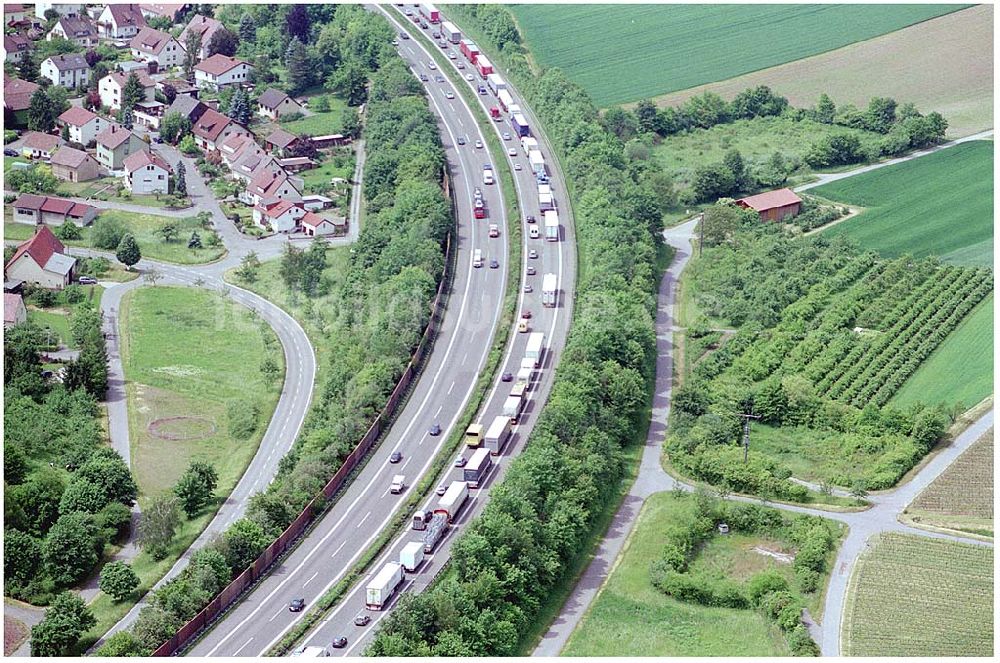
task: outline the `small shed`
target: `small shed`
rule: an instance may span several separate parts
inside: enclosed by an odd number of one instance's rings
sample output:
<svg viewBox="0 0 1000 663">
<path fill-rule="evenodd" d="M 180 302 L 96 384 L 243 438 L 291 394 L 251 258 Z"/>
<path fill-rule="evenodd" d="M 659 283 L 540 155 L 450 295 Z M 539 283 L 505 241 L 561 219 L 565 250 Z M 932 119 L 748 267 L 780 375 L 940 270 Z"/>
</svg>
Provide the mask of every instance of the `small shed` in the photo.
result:
<svg viewBox="0 0 1000 663">
<path fill-rule="evenodd" d="M 736 201 L 737 205 L 747 209 L 752 209 L 757 212 L 763 221 L 781 221 L 796 216 L 801 210 L 802 200 L 789 187 L 776 190 L 767 192 L 743 198 Z"/>
</svg>

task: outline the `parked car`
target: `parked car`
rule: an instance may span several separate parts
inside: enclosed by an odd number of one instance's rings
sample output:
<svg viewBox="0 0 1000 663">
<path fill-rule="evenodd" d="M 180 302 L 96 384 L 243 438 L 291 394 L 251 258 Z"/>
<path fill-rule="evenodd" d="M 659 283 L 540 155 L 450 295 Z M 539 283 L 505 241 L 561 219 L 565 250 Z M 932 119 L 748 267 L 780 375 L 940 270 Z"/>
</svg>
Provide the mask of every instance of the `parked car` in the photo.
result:
<svg viewBox="0 0 1000 663">
<path fill-rule="evenodd" d="M 436 423 L 430 427 L 429 432 L 430 436 L 438 436 L 441 432 L 441 427 Z"/>
<path fill-rule="evenodd" d="M 96 278 L 89 276 L 85 275 L 78 278 L 78 283 L 82 285 L 96 285 L 98 282 Z"/>
<path fill-rule="evenodd" d="M 290 612 L 300 612 L 304 609 L 305 603 L 304 598 L 296 598 L 291 601 L 288 608 Z"/>
<path fill-rule="evenodd" d="M 342 636 L 340 637 L 335 637 L 331 642 L 331 646 L 338 649 L 346 647 L 347 643 L 347 638 Z"/>
<path fill-rule="evenodd" d="M 367 612 L 358 613 L 354 619 L 354 624 L 357 626 L 364 626 L 371 622 L 371 617 Z"/>
<path fill-rule="evenodd" d="M 457 468 L 464 468 L 467 463 L 467 459 L 463 456 L 461 456 L 456 459 L 454 466 Z"/>
<path fill-rule="evenodd" d="M 390 457 L 389 462 L 395 464 L 401 462 L 402 458 L 401 452 L 395 450 Z"/>
<path fill-rule="evenodd" d="M 9 148 L 5 148 L 3 152 L 5 156 L 14 157 L 20 156 L 19 155 L 19 154 L 16 150 Z"/>
</svg>

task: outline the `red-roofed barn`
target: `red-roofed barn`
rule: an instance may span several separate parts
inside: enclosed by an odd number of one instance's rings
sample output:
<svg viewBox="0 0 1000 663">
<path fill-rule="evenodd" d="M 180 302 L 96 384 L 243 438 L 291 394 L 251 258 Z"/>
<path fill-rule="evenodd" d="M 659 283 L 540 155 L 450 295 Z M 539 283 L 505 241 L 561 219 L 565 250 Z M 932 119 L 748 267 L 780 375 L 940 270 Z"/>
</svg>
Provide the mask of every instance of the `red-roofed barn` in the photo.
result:
<svg viewBox="0 0 1000 663">
<path fill-rule="evenodd" d="M 801 210 L 802 200 L 791 189 L 784 188 L 743 198 L 736 201 L 739 206 L 757 211 L 760 216 L 761 220 L 772 221 L 781 221 L 796 216 Z"/>
</svg>

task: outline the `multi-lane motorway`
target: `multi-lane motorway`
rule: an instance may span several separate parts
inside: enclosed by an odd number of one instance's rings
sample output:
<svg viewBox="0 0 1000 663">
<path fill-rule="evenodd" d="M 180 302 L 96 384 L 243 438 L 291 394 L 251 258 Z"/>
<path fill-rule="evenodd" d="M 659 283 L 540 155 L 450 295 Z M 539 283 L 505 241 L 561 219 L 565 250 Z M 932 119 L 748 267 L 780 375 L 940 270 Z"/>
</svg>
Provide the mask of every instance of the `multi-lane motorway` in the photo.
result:
<svg viewBox="0 0 1000 663">
<path fill-rule="evenodd" d="M 532 293 L 520 292 L 519 311 L 531 310 L 533 331 L 545 331 L 547 352 L 540 379 L 533 385 L 532 400 L 501 463 L 500 472 L 512 454 L 520 449 L 551 384 L 551 375 L 566 336 L 575 272 L 575 254 L 571 224 L 564 220 L 560 242 L 526 238 L 523 254 L 534 248 L 538 258 L 526 258 L 523 265 L 510 265 L 504 200 L 499 185 L 485 186 L 482 180 L 482 166 L 507 157 L 476 147 L 476 140 L 484 142 L 472 111 L 449 82 L 437 82 L 431 56 L 415 39 L 400 40 L 400 51 L 416 74 L 427 74 L 427 91 L 432 110 L 438 118 L 451 174 L 457 209 L 457 259 L 454 282 L 443 323 L 432 355 L 392 429 L 345 492 L 304 541 L 192 648 L 191 655 L 261 655 L 286 634 L 304 614 L 288 611 L 290 600 L 304 598 L 308 607 L 344 576 L 409 496 L 389 494 L 389 483 L 394 474 L 404 474 L 412 487 L 426 471 L 462 413 L 487 358 L 494 332 L 514 337 L 504 350 L 503 371 L 517 371 L 527 337 L 510 329 L 496 330 L 507 280 L 517 274 L 534 288 Z M 353 588 L 307 640 L 322 640 L 352 619 L 364 605 L 357 592 L 364 582 Z M 449 536 L 415 576 L 409 577 L 403 591 L 412 591 L 415 583 L 426 584 L 443 562 L 458 527 L 453 527 Z M 538 203 L 534 178 L 527 168 L 517 172 L 517 193 L 522 209 L 537 211 Z M 557 308 L 541 307 L 541 278 L 547 271 L 560 275 L 560 300 Z M 500 413 L 509 385 L 497 380 L 480 415 L 487 422 Z M 347 632 L 350 653 L 372 631 L 381 613 L 376 613 L 370 626 Z M 464 523 L 481 508 L 488 488 L 477 490 L 458 523 Z M 489 215 L 485 220 L 473 219 L 474 190 L 481 188 Z M 527 164 L 516 141 L 504 141 L 504 147 L 514 147 L 519 154 L 511 160 Z M 481 249 L 485 264 L 478 268 L 472 265 L 473 250 Z M 487 230 L 490 223 L 499 224 L 502 236 L 490 239 Z M 388 548 L 387 557 L 398 555 L 399 543 L 408 540 L 405 535 Z M 434 423 L 444 429 L 437 438 L 427 432 Z M 566 189 L 556 176 L 552 183 L 557 195 Z M 404 460 L 390 465 L 389 456 L 398 450 Z M 535 267 L 536 275 L 527 277 L 527 265 Z M 500 473 L 495 471 L 487 485 L 497 481 Z M 490 268 L 491 259 L 498 261 L 498 268 Z M 445 480 L 458 478 L 456 469 Z M 552 150 L 541 146 L 548 159 Z"/>
</svg>

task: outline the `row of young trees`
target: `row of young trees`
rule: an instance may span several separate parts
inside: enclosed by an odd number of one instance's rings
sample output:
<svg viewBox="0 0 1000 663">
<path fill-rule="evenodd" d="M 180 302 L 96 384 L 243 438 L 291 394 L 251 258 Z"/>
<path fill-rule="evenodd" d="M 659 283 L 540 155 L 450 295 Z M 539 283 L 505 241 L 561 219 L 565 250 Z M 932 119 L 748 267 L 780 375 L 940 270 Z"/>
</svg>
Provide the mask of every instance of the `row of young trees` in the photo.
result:
<svg viewBox="0 0 1000 663">
<path fill-rule="evenodd" d="M 646 403 L 653 373 L 657 239 L 661 216 L 657 196 L 645 170 L 627 167 L 622 141 L 602 127 L 595 107 L 585 93 L 556 69 L 535 79 L 518 47 L 513 23 L 496 17 L 506 8 L 487 5 L 452 6 L 463 25 L 488 35 L 477 42 L 499 52 L 508 72 L 543 123 L 560 156 L 573 202 L 581 275 L 577 285 L 574 321 L 548 401 L 523 453 L 511 463 L 503 482 L 494 487 L 483 513 L 469 524 L 452 549 L 452 573 L 421 594 L 405 594 L 396 610 L 385 619 L 367 653 L 371 655 L 514 655 L 521 637 L 535 624 L 542 604 L 557 584 L 564 581 L 568 563 L 581 552 L 588 534 L 605 509 L 610 508 L 624 470 L 621 449 L 642 431 L 641 410 Z"/>
</svg>

